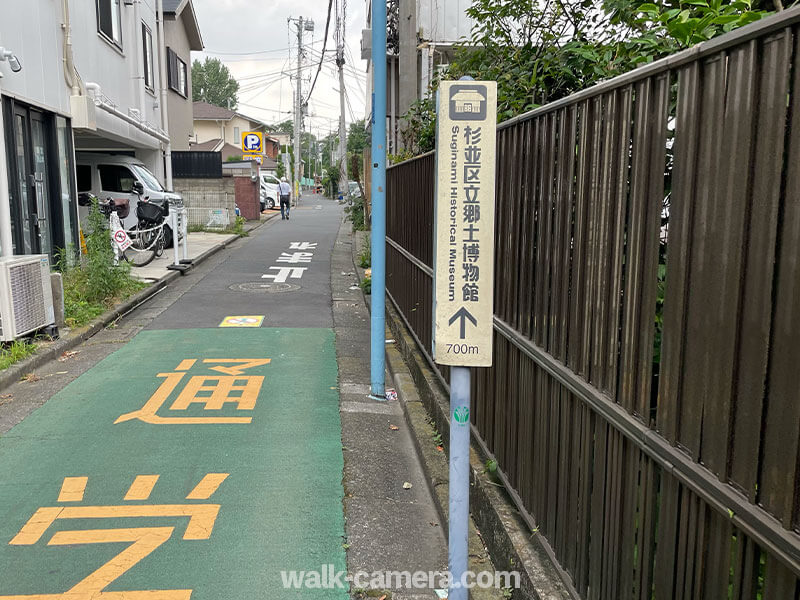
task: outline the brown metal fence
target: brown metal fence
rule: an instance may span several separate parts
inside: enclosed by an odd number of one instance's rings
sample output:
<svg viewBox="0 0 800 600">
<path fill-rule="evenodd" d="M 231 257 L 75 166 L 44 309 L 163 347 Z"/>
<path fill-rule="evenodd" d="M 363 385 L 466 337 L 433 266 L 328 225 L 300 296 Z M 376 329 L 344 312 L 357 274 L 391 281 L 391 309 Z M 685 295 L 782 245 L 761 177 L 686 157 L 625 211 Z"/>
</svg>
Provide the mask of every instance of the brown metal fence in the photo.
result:
<svg viewBox="0 0 800 600">
<path fill-rule="evenodd" d="M 525 519 L 543 536 L 581 599 L 673 598 L 795 600 L 800 599 L 800 349 L 800 8 L 796 8 L 527 114 L 498 127 L 496 216 L 495 367 L 473 370 L 474 428 L 482 444 L 497 458 L 502 477 Z M 435 155 L 429 154 L 388 169 L 387 291 L 422 346 L 430 357 Z"/>
</svg>

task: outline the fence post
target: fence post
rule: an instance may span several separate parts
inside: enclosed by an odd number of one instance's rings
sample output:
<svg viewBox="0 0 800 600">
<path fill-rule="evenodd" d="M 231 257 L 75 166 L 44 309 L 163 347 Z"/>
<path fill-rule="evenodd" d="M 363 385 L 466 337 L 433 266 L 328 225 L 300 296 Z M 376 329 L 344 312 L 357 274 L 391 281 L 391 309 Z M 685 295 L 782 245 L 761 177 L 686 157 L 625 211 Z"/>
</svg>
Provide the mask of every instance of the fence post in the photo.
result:
<svg viewBox="0 0 800 600">
<path fill-rule="evenodd" d="M 167 269 L 179 271 L 183 274 L 189 269 L 191 265 L 183 263 L 179 258 L 180 230 L 181 225 L 180 225 L 178 217 L 178 209 L 174 206 L 170 206 L 169 221 L 172 232 L 173 254 L 174 258 L 173 263 L 167 266 Z"/>
</svg>

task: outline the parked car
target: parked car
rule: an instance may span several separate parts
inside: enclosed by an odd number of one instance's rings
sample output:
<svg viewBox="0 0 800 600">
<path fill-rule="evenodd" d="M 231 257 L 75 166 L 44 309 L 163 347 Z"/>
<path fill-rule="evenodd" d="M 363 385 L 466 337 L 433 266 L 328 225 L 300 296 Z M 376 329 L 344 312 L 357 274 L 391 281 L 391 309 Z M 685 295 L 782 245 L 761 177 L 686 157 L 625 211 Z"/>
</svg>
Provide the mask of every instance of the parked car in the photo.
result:
<svg viewBox="0 0 800 600">
<path fill-rule="evenodd" d="M 183 204 L 180 195 L 166 190 L 156 178 L 138 158 L 128 156 L 89 152 L 76 152 L 76 168 L 78 193 L 89 192 L 103 200 L 111 198 L 117 201 L 127 199 L 130 203 L 130 211 L 126 218 L 122 219 L 123 228 L 130 229 L 137 223 L 136 210 L 140 197 L 159 206 L 168 214 L 170 204 Z M 165 225 L 165 245 L 169 247 L 172 243 L 172 229 Z M 88 206 L 79 206 L 79 219 L 84 223 L 89 210 Z"/>
<path fill-rule="evenodd" d="M 266 173 L 261 173 L 259 177 L 260 181 L 260 192 L 261 210 L 270 209 L 279 207 L 279 198 L 278 187 L 280 180 L 274 175 Z"/>
</svg>

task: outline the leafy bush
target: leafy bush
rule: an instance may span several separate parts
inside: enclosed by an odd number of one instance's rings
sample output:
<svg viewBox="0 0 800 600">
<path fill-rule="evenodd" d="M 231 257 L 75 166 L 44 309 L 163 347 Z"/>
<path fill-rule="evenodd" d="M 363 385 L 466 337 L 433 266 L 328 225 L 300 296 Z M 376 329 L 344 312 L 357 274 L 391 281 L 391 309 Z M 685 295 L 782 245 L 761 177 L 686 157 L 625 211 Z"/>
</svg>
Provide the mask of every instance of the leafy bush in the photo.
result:
<svg viewBox="0 0 800 600">
<path fill-rule="evenodd" d="M 352 205 L 345 208 L 345 212 L 352 223 L 354 231 L 363 231 L 368 229 L 365 220 L 365 214 L 364 199 L 360 196 L 355 198 Z"/>
<path fill-rule="evenodd" d="M 123 261 L 114 265 L 114 252 L 112 248 L 106 219 L 99 210 L 95 201 L 89 212 L 86 240 L 86 256 L 81 256 L 70 250 L 60 250 L 57 264 L 63 279 L 66 324 L 70 327 L 80 327 L 121 301 L 143 288 L 147 285 L 130 276 L 131 265 Z"/>
</svg>

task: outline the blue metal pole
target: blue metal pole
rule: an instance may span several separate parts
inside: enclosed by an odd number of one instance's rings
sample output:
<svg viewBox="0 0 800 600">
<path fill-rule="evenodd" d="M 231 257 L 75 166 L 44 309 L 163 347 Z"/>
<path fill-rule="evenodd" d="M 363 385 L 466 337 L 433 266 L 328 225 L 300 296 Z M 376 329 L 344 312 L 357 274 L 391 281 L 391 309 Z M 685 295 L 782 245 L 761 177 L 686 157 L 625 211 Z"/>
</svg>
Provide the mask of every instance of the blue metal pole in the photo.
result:
<svg viewBox="0 0 800 600">
<path fill-rule="evenodd" d="M 372 177 L 371 184 L 372 219 L 371 224 L 371 266 L 372 270 L 371 287 L 372 291 L 371 318 L 371 394 L 379 398 L 385 397 L 385 242 L 386 220 L 385 186 L 386 174 L 386 97 L 387 87 L 386 64 L 386 0 L 373 0 L 372 6 L 373 117 L 371 143 Z"/>
<path fill-rule="evenodd" d="M 450 422 L 449 503 L 449 533 L 448 537 L 450 584 L 448 600 L 468 600 L 468 589 L 461 586 L 464 574 L 468 568 L 469 485 L 470 477 L 469 469 L 470 431 L 470 367 L 452 367 L 450 373 L 450 400 L 451 418 Z"/>
</svg>

